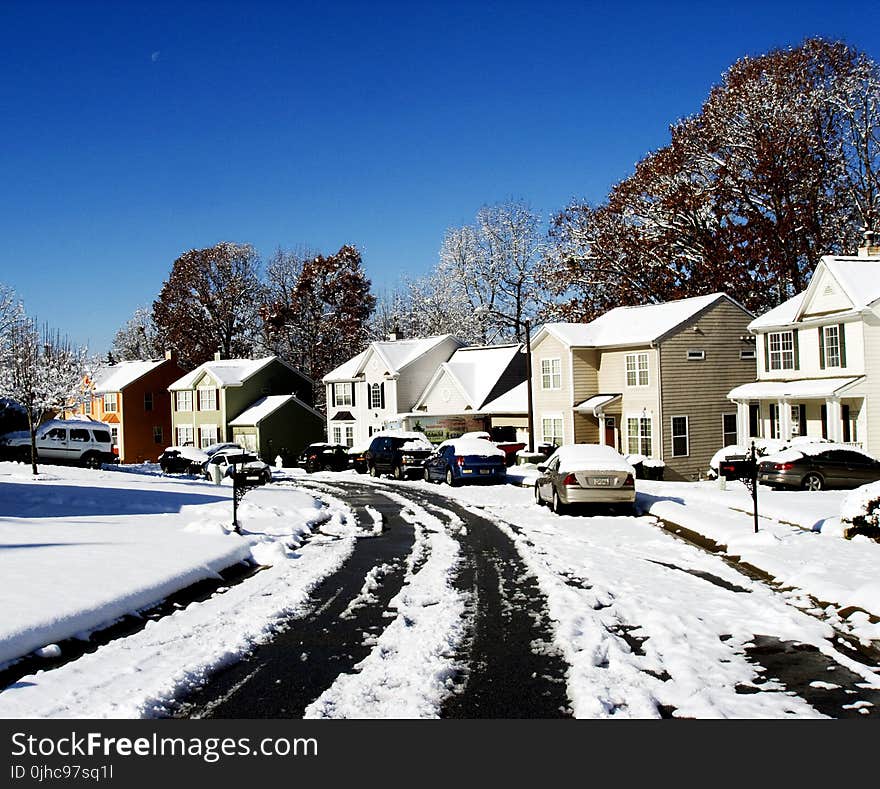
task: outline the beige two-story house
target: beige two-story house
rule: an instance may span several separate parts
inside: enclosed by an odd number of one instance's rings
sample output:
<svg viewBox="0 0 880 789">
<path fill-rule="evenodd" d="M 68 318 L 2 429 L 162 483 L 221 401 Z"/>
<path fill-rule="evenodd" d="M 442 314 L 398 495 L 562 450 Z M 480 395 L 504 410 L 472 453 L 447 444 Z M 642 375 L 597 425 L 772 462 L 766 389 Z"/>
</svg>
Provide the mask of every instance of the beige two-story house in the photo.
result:
<svg viewBox="0 0 880 789">
<path fill-rule="evenodd" d="M 756 349 L 746 327 L 753 315 L 723 292 L 659 304 L 616 308 L 589 323 L 546 323 L 532 339 L 532 375 L 536 444 L 598 443 L 613 446 L 625 454 L 640 455 L 664 462 L 667 479 L 694 479 L 705 473 L 713 453 L 737 436 L 737 412 L 726 396 L 733 386 L 753 379 Z"/>
<path fill-rule="evenodd" d="M 441 364 L 447 361 L 464 343 L 453 335 L 447 334 L 427 338 L 407 339 L 393 339 L 372 342 L 364 351 L 333 370 L 322 379 L 326 387 L 327 419 L 327 433 L 329 442 L 351 446 L 367 442 L 374 432 L 382 429 L 403 427 L 403 415 L 412 411 L 414 405 Z"/>
<path fill-rule="evenodd" d="M 821 259 L 806 290 L 751 322 L 748 329 L 755 334 L 757 353 L 757 380 L 730 390 L 729 396 L 739 412 L 737 443 L 745 447 L 751 438 L 790 439 L 797 436 L 812 436 L 855 445 L 874 453 L 880 452 L 880 246 L 866 245 L 854 256 L 826 256 Z"/>
</svg>

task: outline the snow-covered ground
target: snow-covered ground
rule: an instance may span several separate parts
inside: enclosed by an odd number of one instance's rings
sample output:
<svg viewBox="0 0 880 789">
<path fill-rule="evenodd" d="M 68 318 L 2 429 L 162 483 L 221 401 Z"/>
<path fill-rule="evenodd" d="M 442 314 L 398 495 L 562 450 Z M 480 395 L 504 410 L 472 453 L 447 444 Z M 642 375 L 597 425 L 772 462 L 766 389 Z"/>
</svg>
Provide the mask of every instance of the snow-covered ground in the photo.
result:
<svg viewBox="0 0 880 789">
<path fill-rule="evenodd" d="M 146 625 L 145 629 L 53 670 L 25 678 L 0 694 L 1 717 L 133 717 L 160 713 L 179 690 L 200 681 L 206 672 L 243 654 L 293 612 L 304 608 L 310 589 L 341 565 L 352 549 L 358 528 L 350 511 L 339 502 L 320 503 L 311 495 L 288 487 L 270 486 L 249 492 L 238 509 L 242 535 L 231 531 L 231 487 L 128 471 L 152 471 L 147 467 L 100 471 L 46 465 L 36 480 L 23 465 L 0 463 L 0 609 L 0 652 L 6 662 L 46 646 L 46 654 L 58 654 L 54 643 L 72 637 L 82 638 L 125 614 L 133 613 L 196 581 L 216 575 L 220 569 L 245 560 L 270 567 L 244 582 Z"/>
</svg>

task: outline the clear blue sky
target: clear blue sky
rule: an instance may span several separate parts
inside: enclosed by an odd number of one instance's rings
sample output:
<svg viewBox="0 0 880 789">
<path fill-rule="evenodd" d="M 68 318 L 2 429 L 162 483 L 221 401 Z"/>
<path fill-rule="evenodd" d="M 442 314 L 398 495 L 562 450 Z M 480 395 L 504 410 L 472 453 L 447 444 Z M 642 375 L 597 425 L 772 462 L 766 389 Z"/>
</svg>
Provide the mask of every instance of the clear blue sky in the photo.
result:
<svg viewBox="0 0 880 789">
<path fill-rule="evenodd" d="M 358 245 L 376 290 L 393 287 L 401 272 L 421 274 L 433 265 L 445 228 L 470 222 L 481 204 L 522 198 L 547 217 L 576 196 L 597 202 L 648 151 L 666 144 L 670 122 L 698 110 L 709 89 L 735 59 L 817 35 L 843 39 L 880 59 L 878 3 L 691 3 L 563 2 L 314 3 L 0 2 L 0 280 L 16 288 L 28 310 L 101 353 L 137 306 L 150 304 L 180 252 L 224 240 L 252 243 L 266 260 L 278 246 L 334 251 L 345 242 Z"/>
</svg>

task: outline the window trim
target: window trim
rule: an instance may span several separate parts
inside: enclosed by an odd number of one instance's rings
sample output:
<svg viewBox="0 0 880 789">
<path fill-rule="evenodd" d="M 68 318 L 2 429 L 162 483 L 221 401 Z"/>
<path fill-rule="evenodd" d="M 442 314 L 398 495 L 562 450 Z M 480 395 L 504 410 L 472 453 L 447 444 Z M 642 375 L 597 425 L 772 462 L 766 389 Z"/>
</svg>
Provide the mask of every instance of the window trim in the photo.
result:
<svg viewBox="0 0 880 789">
<path fill-rule="evenodd" d="M 841 332 L 839 324 L 831 324 L 822 327 L 822 352 L 823 368 L 830 368 L 839 369 L 843 367 L 842 360 L 840 337 Z M 834 349 L 836 356 L 836 363 L 829 362 L 829 330 L 833 330 L 835 334 L 835 344 Z"/>
<path fill-rule="evenodd" d="M 789 330 L 778 332 L 769 332 L 766 336 L 768 359 L 768 371 L 775 371 L 796 370 L 796 345 L 794 337 L 794 330 Z M 778 338 L 778 347 L 775 351 L 772 346 L 774 337 Z M 786 366 L 785 362 L 787 353 L 791 355 L 791 364 Z M 785 337 L 790 340 L 790 348 L 784 348 Z M 774 355 L 776 355 L 778 364 L 774 366 Z"/>
<path fill-rule="evenodd" d="M 746 360 L 753 361 L 757 358 L 757 354 L 755 349 L 741 349 L 739 356 L 740 360 Z"/>
<path fill-rule="evenodd" d="M 625 383 L 628 388 L 646 388 L 650 387 L 650 360 L 648 351 L 639 351 L 637 352 L 627 353 L 625 357 Z M 641 373 L 644 373 L 644 383 L 640 383 Z M 633 361 L 633 367 L 630 371 L 629 363 L 631 358 Z M 630 374 L 632 371 L 634 383 L 630 383 Z M 644 368 L 639 364 L 642 359 L 644 359 Z"/>
<path fill-rule="evenodd" d="M 198 424 L 199 449 L 204 449 L 207 447 L 219 442 L 219 425 L 211 423 Z M 206 443 L 204 432 L 212 428 L 213 436 L 213 440 Z"/>
<path fill-rule="evenodd" d="M 199 411 L 215 411 L 219 410 L 219 400 L 217 387 L 211 386 L 201 386 L 197 388 L 198 396 L 197 398 Z M 203 402 L 203 396 L 209 393 L 211 393 L 211 399 L 214 405 L 210 407 L 204 407 Z"/>
<path fill-rule="evenodd" d="M 670 418 L 670 433 L 672 457 L 689 457 L 690 453 L 689 434 L 689 419 L 688 415 L 672 415 Z M 676 438 L 683 438 L 685 439 L 685 454 L 675 452 Z M 675 419 L 684 419 L 684 425 L 685 429 L 683 434 L 676 435 L 675 430 Z"/>
<path fill-rule="evenodd" d="M 687 361 L 700 361 L 705 360 L 706 356 L 705 350 L 687 350 Z"/>
<path fill-rule="evenodd" d="M 118 393 L 114 392 L 106 392 L 103 396 L 103 411 L 106 413 L 118 413 Z"/>
<path fill-rule="evenodd" d="M 737 444 L 739 433 L 739 417 L 738 412 L 735 411 L 731 412 L 726 412 L 721 414 L 722 428 L 722 446 L 729 446 L 726 442 L 726 438 L 729 434 L 729 431 L 725 430 L 725 418 L 732 416 L 734 419 L 734 430 L 733 432 L 734 440 L 731 445 Z"/>
<path fill-rule="evenodd" d="M 175 412 L 191 413 L 193 410 L 193 405 L 192 390 L 179 390 L 175 392 Z M 188 404 L 185 408 L 181 406 L 181 399 L 188 400 Z"/>
<path fill-rule="evenodd" d="M 551 413 L 541 414 L 541 429 L 542 443 L 552 443 L 560 447 L 565 442 L 564 432 L 565 430 L 564 417 L 562 413 L 552 412 Z M 549 440 L 545 428 L 545 421 L 559 422 L 560 430 L 558 436 L 560 440 L 558 443 L 554 440 Z M 551 425 L 551 432 L 553 432 L 553 428 Z M 550 437 L 555 439 L 556 435 Z"/>
<path fill-rule="evenodd" d="M 562 389 L 561 372 L 562 368 L 561 357 L 545 357 L 540 360 L 541 389 L 544 391 L 557 391 Z M 548 372 L 544 370 L 545 362 L 548 366 Z M 556 364 L 557 370 L 554 372 L 554 361 Z M 554 378 L 559 381 L 554 386 Z"/>
<path fill-rule="evenodd" d="M 634 414 L 626 414 L 625 418 L 626 424 L 626 440 L 627 454 L 640 454 L 649 457 L 653 457 L 653 414 L 644 416 L 640 413 Z M 638 431 L 633 437 L 630 431 L 630 421 L 636 421 L 638 426 Z M 637 451 L 632 453 L 630 441 L 634 437 L 637 441 Z M 648 452 L 643 451 L 643 442 L 646 440 L 650 442 L 650 448 Z M 646 423 L 650 428 L 650 433 L 646 436 L 642 429 Z"/>
<path fill-rule="evenodd" d="M 344 406 L 353 407 L 353 392 L 354 382 L 337 382 L 333 384 L 334 389 L 333 394 L 333 402 L 336 407 L 342 407 Z M 346 392 L 345 396 L 343 398 L 343 392 Z"/>
</svg>

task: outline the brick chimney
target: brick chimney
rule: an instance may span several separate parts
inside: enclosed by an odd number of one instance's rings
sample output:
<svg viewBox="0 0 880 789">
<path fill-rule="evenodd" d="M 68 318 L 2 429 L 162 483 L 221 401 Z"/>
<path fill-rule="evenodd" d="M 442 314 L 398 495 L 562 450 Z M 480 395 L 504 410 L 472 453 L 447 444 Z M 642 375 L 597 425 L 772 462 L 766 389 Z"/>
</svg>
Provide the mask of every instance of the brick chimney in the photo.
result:
<svg viewBox="0 0 880 789">
<path fill-rule="evenodd" d="M 864 241 L 863 245 L 858 248 L 858 257 L 876 257 L 880 256 L 880 244 L 878 244 L 878 234 L 872 230 L 865 230 L 863 236 Z"/>
</svg>

